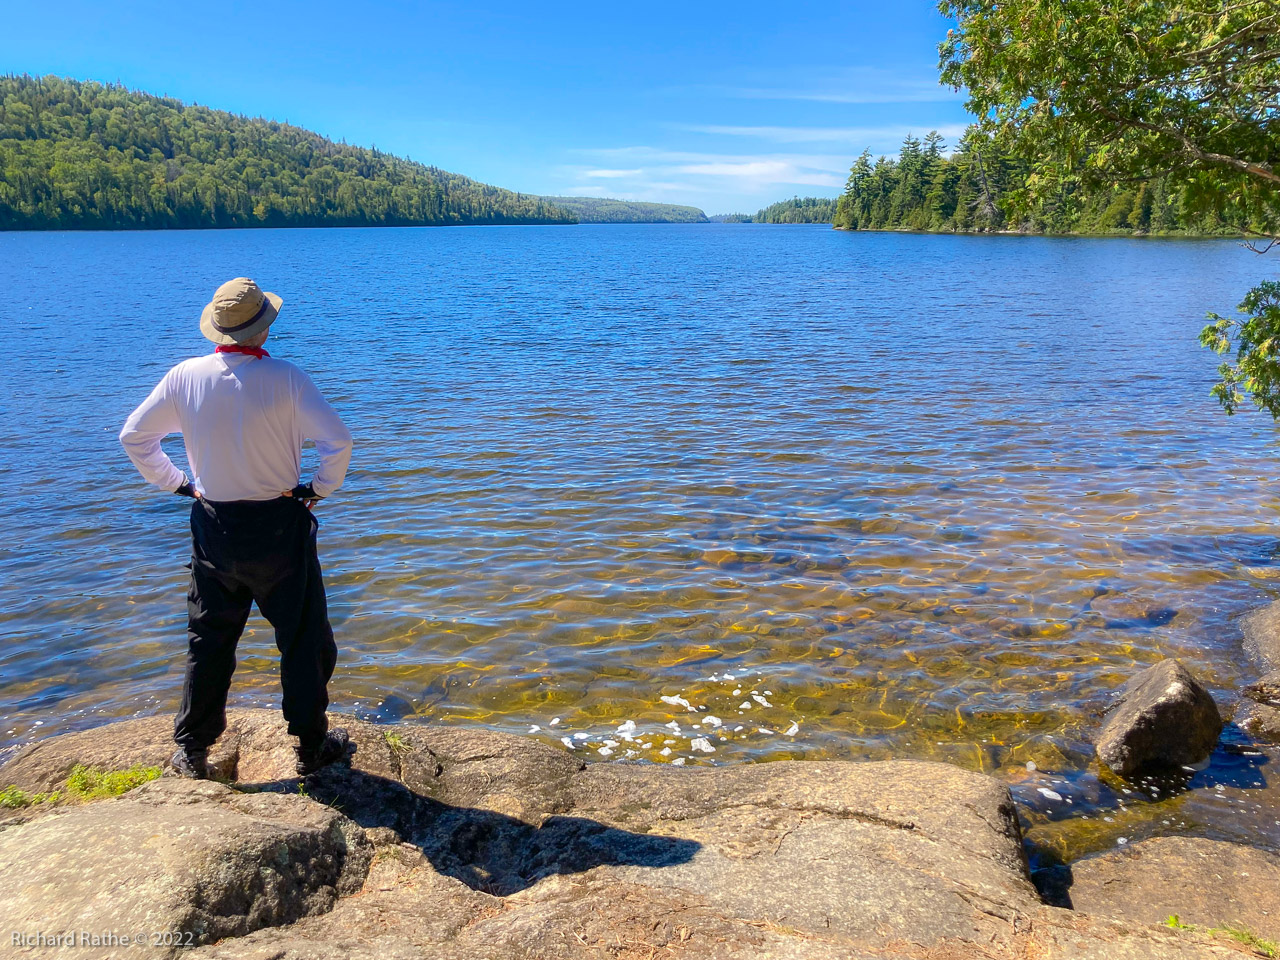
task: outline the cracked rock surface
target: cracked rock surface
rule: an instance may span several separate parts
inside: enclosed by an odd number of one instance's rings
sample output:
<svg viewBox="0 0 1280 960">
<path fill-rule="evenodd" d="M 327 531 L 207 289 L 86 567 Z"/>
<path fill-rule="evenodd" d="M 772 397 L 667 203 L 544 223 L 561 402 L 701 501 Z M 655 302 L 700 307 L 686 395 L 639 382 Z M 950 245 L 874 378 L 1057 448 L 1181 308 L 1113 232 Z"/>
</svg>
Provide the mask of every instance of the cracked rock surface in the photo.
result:
<svg viewBox="0 0 1280 960">
<path fill-rule="evenodd" d="M 660 957 L 843 960 L 870 958 L 994 958 L 1199 960 L 1242 956 L 1235 946 L 1190 933 L 1044 905 L 1028 878 L 1014 806 L 1003 783 L 936 762 L 778 762 L 709 769 L 582 761 L 570 752 L 532 739 L 490 732 L 415 724 L 377 726 L 342 718 L 358 749 L 353 758 L 309 778 L 299 796 L 291 746 L 278 713 L 237 710 L 210 760 L 231 785 L 160 779 L 118 798 L 83 805 L 29 808 L 0 823 L 0 931 L 82 929 L 176 930 L 193 935 L 194 949 L 38 950 L 38 956 L 182 956 L 193 960 L 422 958 L 426 960 L 653 960 Z M 76 762 L 105 769 L 164 762 L 172 751 L 170 717 L 122 722 L 33 744 L 0 769 L 0 783 L 39 793 L 58 787 Z"/>
</svg>

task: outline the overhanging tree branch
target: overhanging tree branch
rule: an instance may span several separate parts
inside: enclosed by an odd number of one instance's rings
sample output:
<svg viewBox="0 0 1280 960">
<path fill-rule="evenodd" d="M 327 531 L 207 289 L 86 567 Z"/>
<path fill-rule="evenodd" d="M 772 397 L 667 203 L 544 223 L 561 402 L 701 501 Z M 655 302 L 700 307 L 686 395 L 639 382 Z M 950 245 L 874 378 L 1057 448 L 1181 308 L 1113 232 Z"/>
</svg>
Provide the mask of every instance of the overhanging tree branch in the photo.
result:
<svg viewBox="0 0 1280 960">
<path fill-rule="evenodd" d="M 1101 109 L 1101 115 L 1121 125 L 1147 130 L 1176 140 L 1183 145 L 1184 150 L 1193 157 L 1202 161 L 1223 165 L 1280 185 L 1280 176 L 1267 165 L 1202 149 L 1187 136 L 1179 131 L 1153 123 L 1124 116 L 1108 109 Z"/>
</svg>

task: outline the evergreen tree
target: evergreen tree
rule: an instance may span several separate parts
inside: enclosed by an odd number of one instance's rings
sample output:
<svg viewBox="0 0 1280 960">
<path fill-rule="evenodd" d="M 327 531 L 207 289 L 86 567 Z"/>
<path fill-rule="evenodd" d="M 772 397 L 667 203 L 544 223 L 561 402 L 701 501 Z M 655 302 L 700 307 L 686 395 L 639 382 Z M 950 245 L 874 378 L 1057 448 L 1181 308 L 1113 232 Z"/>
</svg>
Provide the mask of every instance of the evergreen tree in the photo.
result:
<svg viewBox="0 0 1280 960">
<path fill-rule="evenodd" d="M 837 202 L 836 198 L 794 197 L 790 200 L 776 203 L 759 211 L 754 218 L 755 222 L 770 223 L 832 223 L 835 214 Z"/>
<path fill-rule="evenodd" d="M 1227 236 L 1237 230 L 1191 211 L 1182 203 L 1180 189 L 1163 177 L 1121 185 L 1085 187 L 1083 180 L 1061 181 L 1053 191 L 1031 187 L 1033 170 L 1028 162 L 1010 154 L 977 127 L 969 127 L 951 156 L 945 154 L 945 140 L 934 130 L 922 140 L 908 135 L 897 158 L 879 157 L 873 164 L 869 150 L 864 150 L 851 167 L 845 188 L 832 210 L 832 222 L 837 228 L 859 230 L 908 229 L 953 232 L 977 232 L 1003 230 L 1051 233 L 1147 233 Z M 774 207 L 790 207 L 809 202 L 796 199 Z"/>
</svg>

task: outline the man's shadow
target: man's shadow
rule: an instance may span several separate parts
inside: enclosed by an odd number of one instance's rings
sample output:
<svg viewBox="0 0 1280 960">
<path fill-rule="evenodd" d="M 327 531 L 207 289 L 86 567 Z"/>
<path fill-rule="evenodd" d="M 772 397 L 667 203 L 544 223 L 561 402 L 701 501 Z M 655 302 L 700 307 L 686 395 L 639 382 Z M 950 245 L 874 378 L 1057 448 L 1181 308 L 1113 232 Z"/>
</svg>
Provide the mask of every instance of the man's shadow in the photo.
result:
<svg viewBox="0 0 1280 960">
<path fill-rule="evenodd" d="M 478 890 L 501 897 L 516 893 L 551 875 L 580 873 L 600 865 L 663 867 L 689 862 L 701 845 L 691 840 L 623 831 L 586 818 L 554 815 L 537 827 L 505 814 L 479 809 L 456 806 L 414 792 L 402 783 L 337 763 L 307 778 L 240 785 L 245 789 L 297 793 L 305 781 L 306 796 L 331 806 L 366 829 L 391 828 L 403 841 L 418 847 L 437 871 Z"/>
</svg>

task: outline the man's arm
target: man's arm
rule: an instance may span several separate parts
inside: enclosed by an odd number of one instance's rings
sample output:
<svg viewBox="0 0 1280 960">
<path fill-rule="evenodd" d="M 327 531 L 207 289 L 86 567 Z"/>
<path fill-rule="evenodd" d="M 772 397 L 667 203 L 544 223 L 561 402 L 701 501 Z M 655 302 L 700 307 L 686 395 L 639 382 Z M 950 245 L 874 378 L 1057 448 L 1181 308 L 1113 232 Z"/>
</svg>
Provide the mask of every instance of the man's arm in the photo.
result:
<svg viewBox="0 0 1280 960">
<path fill-rule="evenodd" d="M 120 441 L 134 465 L 147 481 L 169 492 L 174 492 L 187 483 L 187 479 L 161 448 L 161 438 L 181 430 L 180 422 L 169 392 L 169 376 L 166 375 L 143 402 L 127 419 L 119 436 Z"/>
<path fill-rule="evenodd" d="M 316 497 L 326 497 L 341 488 L 351 456 L 353 442 L 351 434 L 334 410 L 323 397 L 311 379 L 303 372 L 299 379 L 299 389 L 296 402 L 299 421 L 304 437 L 314 441 L 321 462 L 310 484 Z"/>
</svg>

